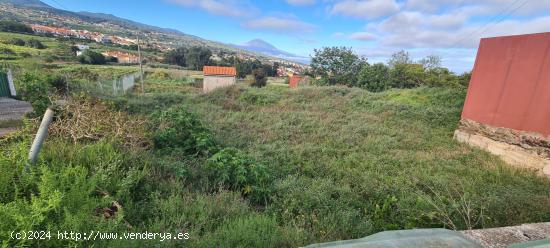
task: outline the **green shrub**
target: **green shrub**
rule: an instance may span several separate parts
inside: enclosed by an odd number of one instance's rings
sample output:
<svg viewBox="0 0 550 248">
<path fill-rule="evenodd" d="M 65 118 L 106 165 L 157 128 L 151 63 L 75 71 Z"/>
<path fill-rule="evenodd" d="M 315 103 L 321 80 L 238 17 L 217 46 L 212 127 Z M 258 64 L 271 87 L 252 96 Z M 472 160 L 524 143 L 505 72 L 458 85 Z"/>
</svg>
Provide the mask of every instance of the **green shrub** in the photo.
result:
<svg viewBox="0 0 550 248">
<path fill-rule="evenodd" d="M 9 40 L 8 43 L 13 45 L 20 46 L 25 46 L 25 44 L 26 44 L 24 40 L 17 38 L 13 38 Z"/>
<path fill-rule="evenodd" d="M 389 68 L 385 65 L 381 63 L 378 63 L 373 65 L 368 65 L 363 66 L 363 68 L 359 73 L 358 79 L 357 86 L 368 90 L 372 92 L 378 92 L 383 91 L 391 87 Z"/>
<path fill-rule="evenodd" d="M 27 41 L 26 45 L 32 48 L 41 49 L 45 49 L 46 47 L 46 46 L 42 44 L 42 42 L 36 39 L 31 39 Z"/>
<path fill-rule="evenodd" d="M 221 187 L 242 192 L 244 196 L 249 196 L 253 202 L 263 203 L 267 200 L 270 190 L 270 177 L 266 166 L 255 161 L 240 150 L 233 148 L 227 148 L 221 150 L 209 158 L 204 168 L 205 172 L 208 177 L 210 182 Z"/>
<path fill-rule="evenodd" d="M 83 64 L 104 64 L 106 63 L 105 56 L 100 53 L 92 51 L 88 49 L 89 50 L 84 51 L 81 55 L 78 56 L 78 61 Z"/>
<path fill-rule="evenodd" d="M 19 154 L 15 156 L 7 156 L 0 160 L 1 169 L 6 169 L 3 161 L 7 160 L 14 165 L 12 170 L 16 176 L 12 177 L 14 192 L 11 196 L 0 195 L 0 219 L 0 238 L 8 247 L 25 246 L 35 246 L 54 247 L 67 246 L 75 241 L 56 239 L 57 231 L 89 232 L 91 230 L 108 232 L 112 231 L 119 232 L 126 229 L 126 214 L 131 215 L 132 211 L 126 207 L 128 202 L 137 201 L 133 193 L 143 194 L 137 186 L 144 177 L 142 167 L 127 167 L 135 164 L 111 143 L 103 142 L 91 145 L 75 145 L 57 140 L 45 143 L 38 162 L 25 173 L 22 173 L 26 162 L 25 150 L 19 150 L 19 146 L 2 146 L 2 150 L 7 149 L 4 154 Z M 44 230 L 51 231 L 52 239 L 46 242 L 39 240 L 16 240 L 5 237 L 12 231 L 27 231 L 29 230 Z M 93 244 L 102 246 L 106 245 L 101 241 L 80 241 L 80 245 L 87 246 Z M 113 211 L 109 210 L 116 204 L 118 207 Z"/>
<path fill-rule="evenodd" d="M 42 115 L 45 111 L 51 104 L 49 97 L 50 92 L 50 88 L 47 82 L 47 77 L 40 75 L 36 72 L 25 72 L 20 76 L 16 78 L 16 83 L 18 87 L 18 91 L 21 96 L 23 100 L 30 102 L 33 108 L 33 115 L 38 116 Z"/>
<path fill-rule="evenodd" d="M 209 130 L 201 122 L 196 115 L 186 110 L 184 106 L 180 106 L 176 107 L 173 107 L 165 111 L 158 111 L 152 115 L 153 123 L 152 127 L 156 130 L 153 137 L 154 144 L 157 149 L 161 149 L 177 151 L 182 153 L 182 155 L 208 155 L 216 152 L 216 146 L 213 138 Z"/>
<path fill-rule="evenodd" d="M 0 23 L 0 31 L 5 32 L 25 33 L 27 33 L 32 34 L 33 32 L 32 28 L 30 26 L 23 24 L 19 22 L 8 20 L 1 20 Z"/>
<path fill-rule="evenodd" d="M 260 68 L 252 70 L 252 74 L 254 79 L 251 85 L 251 86 L 259 88 L 264 87 L 266 86 L 267 82 L 267 78 L 264 70 Z"/>
<path fill-rule="evenodd" d="M 411 88 L 420 86 L 424 83 L 425 79 L 425 72 L 423 66 L 420 64 L 398 64 L 391 68 L 390 73 L 392 82 L 392 86 L 396 88 Z"/>
</svg>

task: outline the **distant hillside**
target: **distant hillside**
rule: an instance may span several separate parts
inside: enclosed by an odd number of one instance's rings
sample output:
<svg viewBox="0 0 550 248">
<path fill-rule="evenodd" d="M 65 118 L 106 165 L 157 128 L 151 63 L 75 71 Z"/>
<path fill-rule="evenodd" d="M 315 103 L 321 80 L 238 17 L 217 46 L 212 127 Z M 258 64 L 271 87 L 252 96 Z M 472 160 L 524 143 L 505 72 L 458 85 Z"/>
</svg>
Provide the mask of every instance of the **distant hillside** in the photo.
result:
<svg viewBox="0 0 550 248">
<path fill-rule="evenodd" d="M 47 25 L 51 24 L 76 29 L 83 29 L 101 32 L 106 34 L 119 35 L 125 37 L 134 37 L 138 35 L 146 36 L 148 42 L 163 44 L 168 47 L 187 46 L 204 46 L 209 48 L 214 51 L 222 51 L 244 55 L 250 58 L 254 58 L 264 61 L 280 59 L 301 63 L 308 63 L 304 58 L 279 50 L 268 43 L 260 40 L 255 40 L 242 46 L 229 45 L 219 42 L 207 40 L 193 35 L 186 34 L 180 31 L 172 29 L 153 26 L 115 16 L 111 14 L 86 12 L 87 11 L 75 12 L 58 9 L 42 2 L 38 0 L 0 0 L 0 4 L 4 4 L 3 12 L 0 10 L 0 16 L 7 18 L 29 23 L 38 23 Z M 63 18 L 53 19 L 44 13 L 53 14 Z M 8 6 L 16 6 L 18 9 Z"/>
<path fill-rule="evenodd" d="M 93 18 L 104 21 L 107 21 L 130 27 L 134 26 L 133 27 L 141 29 L 157 31 L 158 32 L 163 32 L 176 34 L 183 35 L 188 35 L 178 30 L 166 28 L 162 28 L 133 21 L 115 16 L 116 15 L 101 13 L 96 13 L 84 11 L 79 11 L 81 12 L 76 12 L 76 14 L 87 17 Z"/>
<path fill-rule="evenodd" d="M 54 8 L 46 4 L 41 1 L 37 0 L 0 0 L 0 3 L 8 3 L 20 6 L 30 7 L 39 8 Z"/>
</svg>

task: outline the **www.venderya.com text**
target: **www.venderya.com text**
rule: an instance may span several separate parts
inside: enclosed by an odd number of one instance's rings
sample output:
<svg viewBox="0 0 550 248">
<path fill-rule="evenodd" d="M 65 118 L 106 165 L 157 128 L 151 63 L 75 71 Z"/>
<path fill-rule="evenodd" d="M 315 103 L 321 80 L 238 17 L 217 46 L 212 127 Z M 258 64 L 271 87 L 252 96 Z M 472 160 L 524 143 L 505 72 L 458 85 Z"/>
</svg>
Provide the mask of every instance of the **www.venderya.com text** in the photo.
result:
<svg viewBox="0 0 550 248">
<path fill-rule="evenodd" d="M 10 234 L 10 238 L 20 240 L 24 239 L 49 240 L 53 239 L 81 241 L 96 240 L 153 240 L 163 241 L 168 240 L 188 240 L 190 237 L 189 233 L 185 232 L 174 233 L 154 232 L 125 232 L 121 233 L 113 232 L 101 232 L 92 230 L 88 232 L 60 231 L 55 232 L 47 231 L 12 231 Z"/>
</svg>

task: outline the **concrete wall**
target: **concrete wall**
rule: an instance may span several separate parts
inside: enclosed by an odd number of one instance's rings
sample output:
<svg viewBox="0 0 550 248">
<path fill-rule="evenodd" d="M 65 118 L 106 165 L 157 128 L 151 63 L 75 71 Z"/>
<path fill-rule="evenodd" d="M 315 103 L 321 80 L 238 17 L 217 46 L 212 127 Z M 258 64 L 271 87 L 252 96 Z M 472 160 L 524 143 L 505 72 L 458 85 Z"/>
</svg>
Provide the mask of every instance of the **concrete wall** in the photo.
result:
<svg viewBox="0 0 550 248">
<path fill-rule="evenodd" d="M 220 87 L 224 87 L 235 84 L 236 82 L 236 78 L 231 76 L 204 76 L 203 83 L 203 92 L 209 92 L 215 89 Z"/>
</svg>

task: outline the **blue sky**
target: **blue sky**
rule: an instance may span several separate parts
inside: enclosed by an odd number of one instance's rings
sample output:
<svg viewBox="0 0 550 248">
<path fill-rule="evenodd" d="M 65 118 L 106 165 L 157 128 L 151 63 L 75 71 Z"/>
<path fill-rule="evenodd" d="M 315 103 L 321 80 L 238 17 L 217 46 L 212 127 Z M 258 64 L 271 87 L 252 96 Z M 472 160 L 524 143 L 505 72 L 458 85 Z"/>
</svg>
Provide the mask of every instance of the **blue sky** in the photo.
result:
<svg viewBox="0 0 550 248">
<path fill-rule="evenodd" d="M 366 57 L 372 62 L 385 62 L 391 54 L 402 49 L 409 51 L 413 58 L 418 59 L 431 54 L 442 57 L 444 65 L 459 73 L 471 70 L 480 37 L 485 37 L 550 31 L 550 0 L 278 0 L 252 1 L 248 0 L 89 0 L 44 0 L 48 5 L 73 11 L 85 11 L 106 13 L 152 25 L 177 29 L 186 33 L 225 43 L 242 44 L 252 39 L 260 38 L 283 50 L 302 56 L 309 56 L 315 48 L 326 46 L 350 46 L 359 54 Z"/>
</svg>

